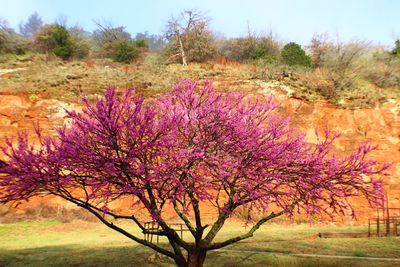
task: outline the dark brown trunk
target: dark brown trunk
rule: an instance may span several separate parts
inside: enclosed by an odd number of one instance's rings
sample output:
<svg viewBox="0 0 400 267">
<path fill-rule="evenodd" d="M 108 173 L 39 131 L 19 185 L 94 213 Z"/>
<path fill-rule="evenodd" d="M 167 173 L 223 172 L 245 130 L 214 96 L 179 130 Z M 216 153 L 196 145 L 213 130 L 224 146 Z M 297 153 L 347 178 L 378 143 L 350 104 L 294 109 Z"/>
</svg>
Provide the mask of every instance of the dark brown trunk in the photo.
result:
<svg viewBox="0 0 400 267">
<path fill-rule="evenodd" d="M 206 251 L 200 251 L 198 252 L 189 252 L 188 257 L 188 266 L 191 267 L 202 267 L 204 263 L 206 256 Z"/>
<path fill-rule="evenodd" d="M 177 267 L 188 267 L 188 265 L 186 261 L 184 260 L 186 259 L 182 259 L 176 258 L 174 260 Z"/>
</svg>

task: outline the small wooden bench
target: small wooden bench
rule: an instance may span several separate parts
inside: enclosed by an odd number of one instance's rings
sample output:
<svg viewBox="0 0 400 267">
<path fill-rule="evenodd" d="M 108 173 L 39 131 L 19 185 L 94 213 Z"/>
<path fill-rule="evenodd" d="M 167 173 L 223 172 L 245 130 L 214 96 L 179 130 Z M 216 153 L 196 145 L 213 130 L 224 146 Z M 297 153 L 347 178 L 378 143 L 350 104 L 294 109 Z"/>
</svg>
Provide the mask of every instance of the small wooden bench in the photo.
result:
<svg viewBox="0 0 400 267">
<path fill-rule="evenodd" d="M 147 231 L 149 233 L 144 233 L 144 238 L 145 240 L 150 242 L 153 243 L 153 238 L 154 234 L 152 233 L 155 233 L 161 229 L 157 222 L 153 221 L 148 221 L 150 222 L 144 222 L 143 225 Z M 181 239 L 183 239 L 183 232 L 185 231 L 189 231 L 184 223 L 172 223 L 168 224 L 168 226 L 180 234 Z M 156 235 L 156 242 L 158 245 L 159 241 L 159 235 Z"/>
</svg>

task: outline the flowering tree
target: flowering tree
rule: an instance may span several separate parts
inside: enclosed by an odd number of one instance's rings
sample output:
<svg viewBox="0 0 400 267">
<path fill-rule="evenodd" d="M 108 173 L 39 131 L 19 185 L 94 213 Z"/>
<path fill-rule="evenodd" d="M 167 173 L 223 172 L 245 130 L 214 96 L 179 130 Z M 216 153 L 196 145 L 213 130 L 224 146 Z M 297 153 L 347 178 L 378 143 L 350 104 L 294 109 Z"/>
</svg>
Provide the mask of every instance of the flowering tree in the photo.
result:
<svg viewBox="0 0 400 267">
<path fill-rule="evenodd" d="M 127 91 L 121 96 L 117 96 L 113 88 L 108 89 L 104 98 L 93 105 L 84 99 L 86 108 L 80 113 L 68 112 L 72 120 L 70 126 L 58 130 L 58 136 L 54 138 L 44 137 L 37 130 L 41 146 L 37 148 L 30 144 L 26 134 L 20 134 L 16 147 L 8 139 L 3 150 L 7 158 L 0 169 L 0 201 L 5 202 L 27 200 L 31 197 L 46 194 L 58 196 L 89 211 L 106 225 L 133 240 L 173 259 L 178 266 L 202 266 L 208 251 L 218 249 L 250 237 L 266 222 L 281 215 L 300 211 L 310 214 L 329 214 L 342 213 L 350 207 L 349 197 L 364 195 L 370 203 L 378 204 L 382 198 L 382 182 L 374 177 L 382 173 L 387 165 L 379 166 L 375 161 L 364 158 L 374 147 L 365 144 L 346 158 L 337 158 L 332 152 L 332 143 L 337 136 L 326 133 L 317 144 L 307 144 L 304 134 L 289 126 L 289 120 L 278 116 L 272 98 L 250 97 L 235 93 L 217 93 L 207 81 L 201 88 L 194 82 L 186 80 L 177 85 L 174 91 L 156 100 L 145 101 L 131 91 Z M 132 221 L 145 233 L 149 233 L 134 211 L 125 210 L 122 214 L 110 204 L 119 199 L 141 206 L 159 226 L 159 230 L 150 232 L 168 239 L 170 246 L 159 246 L 137 236 L 117 224 L 118 220 Z M 264 214 L 246 233 L 220 242 L 213 241 L 226 221 L 239 208 L 251 208 Z M 194 238 L 193 242 L 182 239 L 166 220 L 163 212 L 167 206 L 172 207 Z M 212 225 L 203 224 L 200 202 L 216 209 L 218 215 Z"/>
</svg>

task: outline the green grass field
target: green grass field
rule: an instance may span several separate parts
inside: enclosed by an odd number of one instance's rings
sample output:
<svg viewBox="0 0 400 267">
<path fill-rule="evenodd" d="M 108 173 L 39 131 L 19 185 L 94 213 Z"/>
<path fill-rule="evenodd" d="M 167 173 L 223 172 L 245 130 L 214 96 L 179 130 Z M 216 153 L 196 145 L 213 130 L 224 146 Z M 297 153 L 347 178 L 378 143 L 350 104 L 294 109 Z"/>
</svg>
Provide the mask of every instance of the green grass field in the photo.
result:
<svg viewBox="0 0 400 267">
<path fill-rule="evenodd" d="M 87 222 L 62 223 L 54 220 L 38 222 L 24 222 L 12 224 L 0 224 L 0 266 L 174 266 L 173 262 L 167 258 L 156 254 L 151 250 L 135 243 L 100 224 Z M 400 258 L 400 238 L 320 238 L 316 236 L 320 232 L 361 232 L 366 231 L 366 227 L 361 226 L 353 227 L 339 227 L 299 225 L 292 226 L 288 225 L 268 224 L 261 228 L 254 238 L 243 241 L 220 251 L 209 252 L 205 266 L 400 266 L 400 262 L 374 261 L 363 259 L 363 257 L 375 257 Z M 344 259 L 313 257 L 303 257 L 288 255 L 288 253 L 297 253 L 354 256 L 359 258 L 353 259 Z M 219 240 L 244 231 L 243 225 L 232 223 L 221 232 Z M 138 229 L 131 229 L 139 235 Z M 280 254 L 261 252 L 279 252 Z"/>
</svg>

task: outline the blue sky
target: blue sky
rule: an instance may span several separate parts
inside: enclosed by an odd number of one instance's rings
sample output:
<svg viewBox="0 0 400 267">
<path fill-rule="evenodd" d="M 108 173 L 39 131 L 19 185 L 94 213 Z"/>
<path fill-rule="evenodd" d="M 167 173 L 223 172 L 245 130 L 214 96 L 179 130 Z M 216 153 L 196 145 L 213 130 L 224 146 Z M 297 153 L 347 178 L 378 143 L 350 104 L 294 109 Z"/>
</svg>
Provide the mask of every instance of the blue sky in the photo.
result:
<svg viewBox="0 0 400 267">
<path fill-rule="evenodd" d="M 341 41 L 348 41 L 354 39 L 362 39 L 372 41 L 377 44 L 392 46 L 396 38 L 400 37 L 400 1 L 394 0 L 274 0 L 192 0 L 152 0 L 130 0 L 63 0 L 0 0 L 0 17 L 6 18 L 12 27 L 16 27 L 21 20 L 26 20 L 29 15 L 36 10 L 45 22 L 52 22 L 61 15 L 68 17 L 67 24 L 71 26 L 77 24 L 90 31 L 96 28 L 93 20 L 100 21 L 104 19 L 113 22 L 115 26 L 124 25 L 129 32 L 133 33 L 148 31 L 152 33 L 161 33 L 167 20 L 172 14 L 176 14 L 185 9 L 198 8 L 212 18 L 211 23 L 212 29 L 228 37 L 245 35 L 248 23 L 251 29 L 261 33 L 271 31 L 277 35 L 282 42 L 293 41 L 303 44 L 307 44 L 315 33 L 327 33 L 333 38 L 339 37 Z"/>
</svg>

